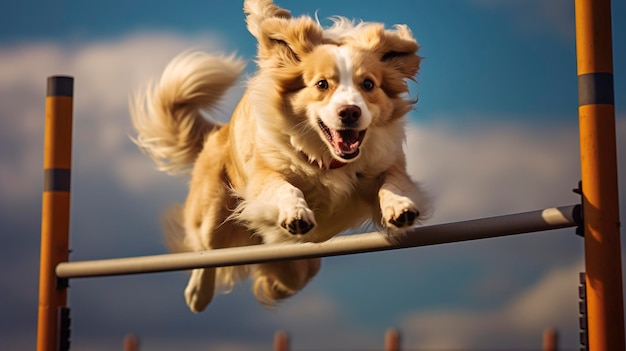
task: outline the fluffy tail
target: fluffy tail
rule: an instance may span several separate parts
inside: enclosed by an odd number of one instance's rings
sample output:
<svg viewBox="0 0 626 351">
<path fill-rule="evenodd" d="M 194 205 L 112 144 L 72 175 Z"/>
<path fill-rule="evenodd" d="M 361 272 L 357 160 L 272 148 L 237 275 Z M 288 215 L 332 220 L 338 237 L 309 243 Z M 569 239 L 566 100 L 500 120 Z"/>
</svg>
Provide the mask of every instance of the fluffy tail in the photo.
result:
<svg viewBox="0 0 626 351">
<path fill-rule="evenodd" d="M 159 82 L 150 84 L 146 90 L 135 95 L 130 102 L 131 119 L 138 136 L 133 140 L 142 150 L 154 160 L 160 170 L 173 174 L 180 175 L 188 174 L 197 156 L 202 149 L 206 136 L 213 130 L 222 125 L 208 120 L 201 115 L 200 109 L 214 109 L 225 91 L 233 85 L 244 68 L 245 63 L 233 56 L 214 56 L 200 52 L 186 52 L 173 59 L 165 69 Z"/>
</svg>

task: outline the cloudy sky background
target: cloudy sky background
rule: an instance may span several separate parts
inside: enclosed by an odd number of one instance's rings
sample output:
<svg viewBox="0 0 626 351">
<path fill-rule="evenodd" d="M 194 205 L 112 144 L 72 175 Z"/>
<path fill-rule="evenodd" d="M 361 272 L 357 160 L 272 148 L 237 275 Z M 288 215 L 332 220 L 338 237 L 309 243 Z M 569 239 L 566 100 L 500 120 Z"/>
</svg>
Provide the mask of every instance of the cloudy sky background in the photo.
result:
<svg viewBox="0 0 626 351">
<path fill-rule="evenodd" d="M 127 110 L 128 95 L 156 76 L 174 55 L 189 48 L 238 54 L 249 61 L 247 73 L 252 74 L 255 42 L 246 31 L 240 1 L 163 1 L 51 2 L 32 0 L 8 4 L 0 14 L 0 264 L 0 350 L 23 350 L 35 348 L 39 259 L 45 81 L 53 73 L 75 76 L 75 100 L 71 238 L 72 260 L 163 254 L 158 217 L 173 202 L 185 199 L 187 180 L 163 175 L 128 139 L 132 133 Z M 578 272 L 584 270 L 582 240 L 569 229 L 506 238 L 326 259 L 321 272 L 306 289 L 270 312 L 257 304 L 245 283 L 229 295 L 217 297 L 204 314 L 189 313 L 182 296 L 187 277 L 183 272 L 71 281 L 72 348 L 91 351 L 119 349 L 126 333 L 137 333 L 145 350 L 269 350 L 274 331 L 281 329 L 291 333 L 293 350 L 336 349 L 382 349 L 384 331 L 393 325 L 403 332 L 405 347 L 424 349 L 540 349 L 542 331 L 549 326 L 559 329 L 563 348 L 578 349 Z M 421 101 L 408 117 L 407 146 L 410 173 L 424 184 L 436 199 L 433 224 L 576 203 L 579 199 L 570 191 L 580 179 L 577 120 L 577 97 L 573 2 L 564 0 L 456 1 L 325 1 L 307 2 L 283 0 L 277 3 L 296 14 L 317 12 L 321 19 L 337 14 L 390 24 L 406 23 L 412 28 L 426 58 L 412 92 Z M 626 4 L 613 2 L 616 115 L 620 174 L 626 175 L 626 46 L 626 24 Z M 225 100 L 219 119 L 225 120 L 245 85 L 245 77 Z M 625 218 L 625 182 L 621 181 L 621 218 Z"/>
</svg>

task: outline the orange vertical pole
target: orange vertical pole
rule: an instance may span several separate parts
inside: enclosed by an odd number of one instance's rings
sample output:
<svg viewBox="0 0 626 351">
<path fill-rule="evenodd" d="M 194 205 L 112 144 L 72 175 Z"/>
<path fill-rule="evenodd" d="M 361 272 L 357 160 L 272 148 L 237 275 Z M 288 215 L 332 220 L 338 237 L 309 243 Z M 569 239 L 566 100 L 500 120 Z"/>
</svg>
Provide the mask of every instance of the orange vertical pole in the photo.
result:
<svg viewBox="0 0 626 351">
<path fill-rule="evenodd" d="M 621 264 L 621 257 L 616 144 L 613 80 L 611 17 L 611 7 L 610 0 L 575 0 L 576 24 L 576 41 L 579 96 L 579 123 L 585 239 L 585 254 L 589 351 L 624 351 L 625 347 Z"/>
<path fill-rule="evenodd" d="M 284 331 L 277 331 L 274 336 L 274 351 L 289 351 L 289 338 L 288 334 Z"/>
<path fill-rule="evenodd" d="M 139 351 L 139 342 L 138 338 L 134 335 L 133 334 L 129 334 L 125 336 L 123 343 L 123 350 L 126 351 Z"/>
<path fill-rule="evenodd" d="M 37 351 L 50 351 L 67 350 L 69 346 L 69 335 L 64 323 L 69 321 L 67 306 L 67 286 L 55 276 L 55 268 L 58 263 L 68 261 L 69 245 L 70 189 L 70 182 L 72 138 L 73 78 L 61 76 L 48 77 L 46 104 L 44 144 L 44 184 L 42 200 L 42 216 L 39 295 Z"/>
<path fill-rule="evenodd" d="M 543 345 L 542 351 L 557 351 L 558 349 L 558 334 L 555 328 L 549 328 L 544 330 L 542 343 Z"/>
<path fill-rule="evenodd" d="M 385 343 L 384 350 L 387 351 L 398 351 L 400 350 L 400 346 L 401 340 L 400 333 L 397 329 L 393 328 L 391 328 L 386 331 L 385 336 Z"/>
</svg>

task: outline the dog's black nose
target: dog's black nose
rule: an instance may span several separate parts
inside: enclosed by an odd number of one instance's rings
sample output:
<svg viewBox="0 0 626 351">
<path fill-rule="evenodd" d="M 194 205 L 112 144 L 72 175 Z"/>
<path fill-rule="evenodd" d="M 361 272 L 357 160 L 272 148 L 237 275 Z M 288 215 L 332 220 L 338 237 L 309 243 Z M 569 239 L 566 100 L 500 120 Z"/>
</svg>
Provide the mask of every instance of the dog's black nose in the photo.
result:
<svg viewBox="0 0 626 351">
<path fill-rule="evenodd" d="M 345 105 L 338 110 L 338 114 L 342 122 L 346 125 L 352 125 L 356 123 L 359 119 L 361 115 L 361 110 L 358 106 L 354 105 Z"/>
</svg>

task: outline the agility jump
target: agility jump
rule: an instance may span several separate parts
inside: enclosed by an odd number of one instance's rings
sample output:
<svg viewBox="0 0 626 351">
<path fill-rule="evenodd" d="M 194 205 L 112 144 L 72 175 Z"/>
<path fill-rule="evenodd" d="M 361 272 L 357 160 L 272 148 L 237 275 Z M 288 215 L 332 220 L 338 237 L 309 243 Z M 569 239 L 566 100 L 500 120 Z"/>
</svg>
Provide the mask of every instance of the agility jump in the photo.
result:
<svg viewBox="0 0 626 351">
<path fill-rule="evenodd" d="M 46 122 L 44 148 L 44 187 L 42 203 L 42 226 L 38 332 L 37 350 L 42 351 L 69 350 L 67 291 L 67 279 L 80 277 L 131 274 L 244 264 L 290 259 L 351 254 L 447 243 L 556 229 L 581 225 L 584 231 L 586 279 L 588 350 L 598 350 L 625 351 L 617 174 L 610 0 L 575 0 L 579 98 L 579 118 L 582 179 L 582 207 L 574 205 L 510 215 L 416 228 L 394 243 L 390 243 L 377 233 L 372 233 L 338 237 L 321 244 L 302 244 L 268 245 L 188 253 L 80 262 L 68 262 L 73 85 L 73 78 L 60 76 L 49 77 L 46 104 Z M 584 213 L 584 222 L 580 221 L 580 213 Z"/>
</svg>

